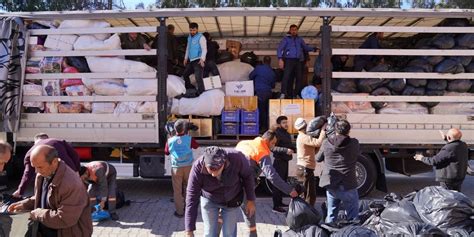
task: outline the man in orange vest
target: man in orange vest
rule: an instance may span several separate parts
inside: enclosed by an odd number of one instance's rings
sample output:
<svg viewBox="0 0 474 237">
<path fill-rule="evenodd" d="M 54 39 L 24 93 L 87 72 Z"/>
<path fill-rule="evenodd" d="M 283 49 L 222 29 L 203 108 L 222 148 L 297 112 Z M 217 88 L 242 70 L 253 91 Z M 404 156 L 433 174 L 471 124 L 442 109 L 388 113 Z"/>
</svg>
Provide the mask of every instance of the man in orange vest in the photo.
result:
<svg viewBox="0 0 474 237">
<path fill-rule="evenodd" d="M 108 163 L 104 161 L 94 161 L 81 166 L 79 174 L 83 182 L 88 185 L 88 191 L 90 199 L 90 203 L 92 206 L 96 205 L 98 199 L 99 200 L 101 208 L 104 209 L 106 201 L 108 201 L 108 210 L 113 220 L 119 220 L 118 216 L 115 211 L 116 207 L 116 189 L 117 191 L 116 177 L 117 173 L 115 167 Z"/>
<path fill-rule="evenodd" d="M 276 144 L 277 140 L 275 132 L 268 130 L 260 137 L 256 137 L 255 139 L 251 140 L 242 141 L 237 144 L 236 149 L 244 154 L 249 160 L 250 166 L 255 172 L 255 178 L 258 178 L 262 172 L 266 179 L 270 181 L 273 185 L 284 193 L 288 194 L 292 197 L 297 197 L 299 193 L 281 178 L 272 165 L 271 154 L 271 150 Z M 255 215 L 248 217 L 244 209 L 245 205 L 241 206 L 245 221 L 249 228 L 250 233 L 249 237 L 253 237 L 257 236 L 256 223 Z"/>
</svg>

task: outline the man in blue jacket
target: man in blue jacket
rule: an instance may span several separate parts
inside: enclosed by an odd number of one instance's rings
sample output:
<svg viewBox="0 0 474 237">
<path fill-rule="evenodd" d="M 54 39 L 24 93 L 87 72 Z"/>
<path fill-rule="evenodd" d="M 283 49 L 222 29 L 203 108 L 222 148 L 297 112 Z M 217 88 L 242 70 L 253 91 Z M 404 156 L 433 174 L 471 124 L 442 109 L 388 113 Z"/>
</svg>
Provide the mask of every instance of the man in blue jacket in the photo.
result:
<svg viewBox="0 0 474 237">
<path fill-rule="evenodd" d="M 184 61 L 183 63 L 186 67 L 183 73 L 183 77 L 185 82 L 186 89 L 194 88 L 191 84 L 189 76 L 194 73 L 196 81 L 198 88 L 198 93 L 200 94 L 204 91 L 203 74 L 207 52 L 207 45 L 206 38 L 202 34 L 198 32 L 198 24 L 192 21 L 189 26 L 190 33 L 188 37 L 187 44 Z"/>
<path fill-rule="evenodd" d="M 258 99 L 259 117 L 260 131 L 264 131 L 268 130 L 268 123 L 269 103 L 269 99 L 271 99 L 272 94 L 272 90 L 275 86 L 276 76 L 271 66 L 271 59 L 269 56 L 265 56 L 263 60 L 263 64 L 257 65 L 255 69 L 250 74 L 249 78 L 254 81 L 255 94 L 257 95 Z"/>
<path fill-rule="evenodd" d="M 282 93 L 281 98 L 292 98 L 299 95 L 304 86 L 303 81 L 303 68 L 305 60 L 304 56 L 305 52 L 315 51 L 315 48 L 307 45 L 302 38 L 298 36 L 298 27 L 295 25 L 291 25 L 288 35 L 283 38 L 279 45 L 277 50 L 277 54 L 279 61 L 279 67 L 284 70 L 284 74 L 282 82 L 281 93 Z M 296 87 L 294 91 L 293 84 L 296 79 Z"/>
</svg>

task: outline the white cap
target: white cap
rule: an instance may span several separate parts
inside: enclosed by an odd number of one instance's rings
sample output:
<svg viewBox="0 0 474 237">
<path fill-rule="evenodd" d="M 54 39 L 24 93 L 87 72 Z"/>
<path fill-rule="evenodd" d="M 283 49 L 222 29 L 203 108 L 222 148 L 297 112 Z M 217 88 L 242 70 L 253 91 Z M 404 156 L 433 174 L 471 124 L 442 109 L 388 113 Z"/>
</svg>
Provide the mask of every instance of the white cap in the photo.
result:
<svg viewBox="0 0 474 237">
<path fill-rule="evenodd" d="M 299 131 L 299 130 L 303 128 L 307 125 L 305 120 L 302 118 L 297 118 L 294 124 L 295 129 Z"/>
</svg>

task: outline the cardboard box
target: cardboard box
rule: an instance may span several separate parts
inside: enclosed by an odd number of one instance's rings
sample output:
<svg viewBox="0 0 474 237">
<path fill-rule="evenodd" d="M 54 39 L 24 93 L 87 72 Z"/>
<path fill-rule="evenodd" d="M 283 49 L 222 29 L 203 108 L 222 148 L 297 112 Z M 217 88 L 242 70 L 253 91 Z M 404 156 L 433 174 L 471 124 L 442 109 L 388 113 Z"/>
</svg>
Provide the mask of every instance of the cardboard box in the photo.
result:
<svg viewBox="0 0 474 237">
<path fill-rule="evenodd" d="M 231 82 L 226 82 L 225 87 L 225 94 L 228 96 L 254 96 L 254 86 L 253 81 L 229 81 Z"/>
<path fill-rule="evenodd" d="M 315 115 L 315 101 L 310 99 L 306 99 L 308 100 L 303 100 L 303 117 L 314 117 Z"/>
<path fill-rule="evenodd" d="M 224 106 L 224 110 L 229 111 L 233 110 L 242 109 L 248 111 L 254 111 L 258 109 L 258 101 L 256 96 L 225 96 L 224 101 L 225 105 Z"/>
<path fill-rule="evenodd" d="M 302 104 L 294 104 L 292 100 L 290 99 L 282 99 L 281 102 L 281 114 L 284 115 L 290 116 L 295 115 L 301 115 L 302 113 Z"/>
<path fill-rule="evenodd" d="M 208 90 L 222 88 L 222 85 L 220 76 L 209 76 L 211 77 L 203 78 L 204 88 L 206 90 Z"/>
<path fill-rule="evenodd" d="M 194 119 L 192 118 L 188 120 L 193 123 L 195 125 L 199 127 L 200 128 L 196 131 L 189 131 L 189 135 L 193 137 L 211 137 L 212 135 L 212 119 Z"/>
</svg>

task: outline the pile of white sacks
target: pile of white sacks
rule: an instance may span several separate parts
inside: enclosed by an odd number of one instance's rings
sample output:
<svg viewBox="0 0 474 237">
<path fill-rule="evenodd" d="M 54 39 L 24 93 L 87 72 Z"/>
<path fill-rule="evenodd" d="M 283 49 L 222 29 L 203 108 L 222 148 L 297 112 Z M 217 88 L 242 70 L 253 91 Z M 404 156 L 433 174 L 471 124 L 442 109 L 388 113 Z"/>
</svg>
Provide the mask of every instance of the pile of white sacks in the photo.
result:
<svg viewBox="0 0 474 237">
<path fill-rule="evenodd" d="M 167 82 L 167 95 L 172 103 L 171 110 L 172 114 L 205 116 L 220 115 L 224 105 L 224 89 L 215 89 L 206 91 L 196 98 L 186 98 L 174 99 L 186 92 L 183 78 L 173 75 L 168 75 Z M 81 78 L 83 85 L 88 89 L 86 95 L 112 96 L 157 96 L 157 79 L 147 79 L 138 77 L 136 78 L 111 79 L 105 78 L 101 79 Z M 90 34 L 88 35 L 48 35 L 44 46 L 49 50 L 99 51 L 104 50 L 121 50 L 121 44 L 119 34 Z M 144 63 L 125 59 L 121 57 L 86 57 L 91 73 L 156 73 L 156 69 Z M 156 102 L 92 102 L 92 113 L 149 113 L 156 112 L 157 108 Z M 254 67 L 236 60 L 218 65 L 223 86 L 227 81 L 246 81 Z M 89 20 L 66 20 L 60 23 L 59 29 L 74 28 L 104 28 L 111 27 L 108 22 Z"/>
</svg>

